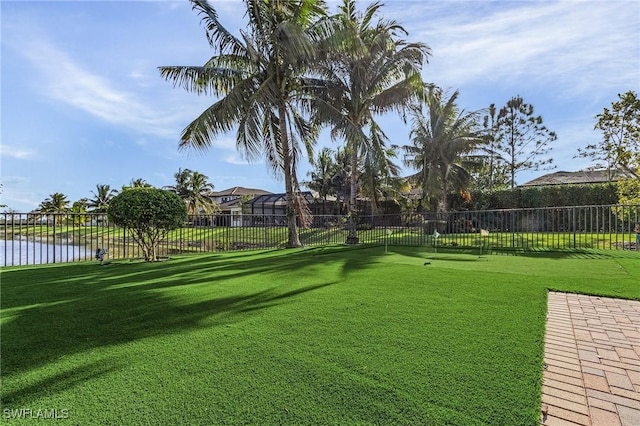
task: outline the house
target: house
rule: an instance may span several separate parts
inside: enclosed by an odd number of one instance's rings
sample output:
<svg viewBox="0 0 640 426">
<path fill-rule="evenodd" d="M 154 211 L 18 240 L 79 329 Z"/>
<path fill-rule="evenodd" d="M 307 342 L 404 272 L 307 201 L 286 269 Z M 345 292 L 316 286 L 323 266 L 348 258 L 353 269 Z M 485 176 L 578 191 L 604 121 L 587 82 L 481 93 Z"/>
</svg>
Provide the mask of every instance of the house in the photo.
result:
<svg viewBox="0 0 640 426">
<path fill-rule="evenodd" d="M 237 186 L 220 191 L 214 191 L 206 195 L 210 198 L 220 207 L 220 214 L 216 220 L 218 226 L 230 226 L 234 227 L 243 226 L 242 213 L 243 215 L 243 201 L 247 201 L 259 196 L 263 196 L 271 194 L 271 192 L 259 189 L 251 188 L 246 188 Z"/>
<path fill-rule="evenodd" d="M 609 170 L 605 169 L 601 170 L 585 170 L 573 172 L 561 171 L 550 173 L 539 177 L 523 184 L 519 187 L 547 186 L 552 185 L 581 184 L 606 183 L 632 177 L 631 174 L 620 169 Z"/>
<path fill-rule="evenodd" d="M 241 187 L 237 186 L 220 191 L 216 191 L 210 192 L 207 196 L 213 200 L 216 204 L 221 205 L 227 202 L 240 199 L 243 197 L 253 197 L 261 195 L 271 194 L 271 192 L 259 189 Z"/>
</svg>

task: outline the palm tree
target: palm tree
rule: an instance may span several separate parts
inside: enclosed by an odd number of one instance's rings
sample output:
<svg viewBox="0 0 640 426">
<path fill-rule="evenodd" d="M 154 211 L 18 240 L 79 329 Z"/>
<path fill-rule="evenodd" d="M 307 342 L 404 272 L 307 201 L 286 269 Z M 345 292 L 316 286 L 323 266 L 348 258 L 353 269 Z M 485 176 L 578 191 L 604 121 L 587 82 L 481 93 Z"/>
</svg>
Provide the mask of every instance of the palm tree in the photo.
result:
<svg viewBox="0 0 640 426">
<path fill-rule="evenodd" d="M 184 200 L 189 214 L 197 214 L 202 211 L 206 213 L 213 213 L 217 206 L 213 200 L 207 194 L 215 189 L 214 185 L 208 182 L 208 176 L 196 171 L 192 171 L 189 169 L 180 169 L 173 175 L 176 181 L 176 185 L 165 186 L 164 188 L 175 193 Z"/>
<path fill-rule="evenodd" d="M 183 198 L 187 206 L 187 209 L 190 214 L 196 214 L 200 211 L 204 211 L 206 213 L 212 213 L 215 209 L 216 205 L 211 198 L 207 196 L 207 193 L 214 190 L 214 185 L 208 182 L 208 178 L 207 176 L 196 171 L 192 172 L 187 184 L 185 195 Z"/>
<path fill-rule="evenodd" d="M 331 179 L 332 190 L 335 194 L 337 199 L 337 203 L 339 207 L 339 214 L 344 214 L 344 212 L 348 212 L 348 205 L 350 198 L 350 191 L 351 187 L 350 183 L 351 169 L 351 155 L 349 147 L 346 147 L 342 149 L 338 148 L 335 155 L 335 171 Z"/>
<path fill-rule="evenodd" d="M 358 167 L 361 157 L 376 156 L 378 165 L 384 168 L 391 166 L 384 161 L 387 137 L 375 120 L 376 115 L 394 111 L 399 112 L 405 108 L 423 86 L 420 75 L 422 65 L 430 53 L 428 47 L 422 43 L 408 43 L 395 35 L 408 33 L 396 21 L 380 19 L 374 24 L 372 20 L 382 5 L 378 3 L 370 4 L 363 13 L 357 13 L 355 0 L 343 0 L 337 18 L 340 23 L 334 37 L 335 41 L 332 46 L 341 46 L 337 50 L 327 52 L 320 74 L 328 82 L 321 100 L 314 105 L 315 119 L 330 126 L 333 138 L 343 138 L 351 154 L 351 164 L 349 212 L 349 233 L 346 243 L 358 243 L 355 217 L 357 213 L 356 200 L 358 192 Z"/>
<path fill-rule="evenodd" d="M 64 194 L 56 192 L 52 194 L 40 204 L 39 210 L 44 213 L 65 213 L 69 211 L 69 201 Z"/>
<path fill-rule="evenodd" d="M 118 190 L 112 189 L 111 190 L 110 185 L 104 184 L 96 184 L 96 191 L 91 191 L 94 197 L 87 202 L 87 206 L 92 212 L 99 213 L 106 213 L 109 203 L 114 196 L 118 193 Z"/>
<path fill-rule="evenodd" d="M 137 179 L 132 179 L 130 182 L 129 187 L 134 188 L 149 188 L 153 186 L 144 179 L 142 178 L 135 178 Z"/>
<path fill-rule="evenodd" d="M 302 144 L 310 154 L 316 135 L 314 129 L 303 117 L 303 112 L 309 109 L 305 105 L 311 80 L 305 79 L 313 62 L 317 45 L 327 27 L 319 24 L 326 14 L 324 1 L 294 0 L 244 0 L 248 27 L 237 38 L 219 22 L 217 12 L 206 0 L 191 0 L 193 7 L 203 17 L 208 41 L 215 55 L 202 66 L 170 66 L 160 67 L 161 76 L 191 92 L 212 94 L 220 98 L 184 129 L 179 147 L 205 150 L 213 145 L 215 137 L 229 131 L 237 124 L 237 147 L 249 161 L 264 156 L 268 165 L 276 175 L 283 176 L 287 198 L 288 234 L 288 247 L 301 247 L 296 224 L 296 212 L 304 223 L 309 214 L 301 194 L 296 172 Z"/>
<path fill-rule="evenodd" d="M 88 199 L 82 198 L 79 200 L 74 202 L 70 210 L 71 214 L 71 219 L 68 221 L 74 225 L 82 225 L 87 222 L 90 218 L 87 214 Z"/>
<path fill-rule="evenodd" d="M 304 183 L 308 188 L 314 191 L 317 191 L 323 203 L 322 213 L 327 215 L 326 208 L 327 195 L 334 195 L 333 190 L 332 179 L 336 172 L 336 165 L 332 159 L 333 151 L 325 146 L 318 154 L 318 156 L 314 163 L 315 168 L 307 175 L 312 179 L 309 181 Z"/>
<path fill-rule="evenodd" d="M 422 105 L 416 105 L 411 109 L 412 125 L 410 134 L 412 145 L 404 147 L 405 154 L 404 165 L 413 167 L 417 172 L 410 178 L 420 186 L 423 192 L 423 200 L 435 204 L 438 212 L 445 212 L 448 207 L 447 195 L 451 189 L 464 189 L 470 180 L 469 168 L 476 162 L 473 153 L 476 147 L 484 141 L 477 122 L 478 112 L 467 113 L 463 110 L 459 110 L 456 104 L 459 92 L 455 92 L 447 99 L 443 99 L 442 90 L 433 86 L 425 92 L 424 102 L 428 110 L 425 117 Z"/>
<path fill-rule="evenodd" d="M 193 172 L 189 169 L 184 169 L 179 168 L 178 172 L 175 173 L 174 176 L 176 183 L 175 185 L 166 186 L 163 188 L 173 191 L 183 199 L 188 192 L 189 182 L 192 176 Z"/>
<path fill-rule="evenodd" d="M 69 201 L 64 194 L 56 192 L 52 194 L 42 202 L 39 206 L 37 210 L 41 213 L 48 214 L 53 214 L 54 221 L 54 227 L 56 223 L 56 216 L 60 214 L 65 215 L 69 210 Z M 63 220 L 57 222 L 62 226 Z"/>
<path fill-rule="evenodd" d="M 360 193 L 370 200 L 372 211 L 378 211 L 382 198 L 390 198 L 395 199 L 399 198 L 402 185 L 402 181 L 399 177 L 400 173 L 400 168 L 391 160 L 397 156 L 395 148 L 385 148 L 381 153 L 376 151 L 367 153 L 364 159 L 362 170 L 359 172 L 360 176 Z"/>
</svg>

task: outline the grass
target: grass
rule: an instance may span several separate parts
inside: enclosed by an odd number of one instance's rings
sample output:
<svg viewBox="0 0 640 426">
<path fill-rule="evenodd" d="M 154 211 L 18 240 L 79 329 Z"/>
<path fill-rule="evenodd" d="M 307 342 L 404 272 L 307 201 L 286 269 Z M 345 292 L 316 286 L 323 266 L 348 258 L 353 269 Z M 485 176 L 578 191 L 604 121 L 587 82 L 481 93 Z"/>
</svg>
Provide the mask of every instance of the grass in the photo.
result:
<svg viewBox="0 0 640 426">
<path fill-rule="evenodd" d="M 3 269 L 1 287 L 2 409 L 67 410 L 72 424 L 371 424 L 538 425 L 547 289 L 640 299 L 640 264 L 637 253 L 576 252 L 484 256 L 439 251 L 435 260 L 433 252 L 411 247 L 366 247 L 358 249 L 337 247 L 185 256 L 154 264 L 118 261 L 103 267 L 87 263 Z"/>
</svg>

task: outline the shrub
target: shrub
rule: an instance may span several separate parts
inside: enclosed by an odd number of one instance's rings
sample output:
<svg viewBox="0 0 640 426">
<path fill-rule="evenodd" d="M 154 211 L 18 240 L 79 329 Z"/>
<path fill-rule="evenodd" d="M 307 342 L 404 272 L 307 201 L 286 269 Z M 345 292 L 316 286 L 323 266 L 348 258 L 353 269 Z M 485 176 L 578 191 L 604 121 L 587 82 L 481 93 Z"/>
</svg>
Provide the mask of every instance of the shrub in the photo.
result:
<svg viewBox="0 0 640 426">
<path fill-rule="evenodd" d="M 471 202 L 465 200 L 458 194 L 452 194 L 450 198 L 452 202 L 451 209 L 456 210 L 486 210 L 520 208 L 532 208 L 551 207 L 597 205 L 610 205 L 618 203 L 617 184 L 613 182 L 600 184 L 574 184 L 534 187 L 520 187 L 509 189 L 490 191 L 473 191 Z"/>
<path fill-rule="evenodd" d="M 146 261 L 157 261 L 157 247 L 166 237 L 169 231 L 181 227 L 186 219 L 187 214 L 184 202 L 174 193 L 156 188 L 130 188 L 120 193 L 111 200 L 108 209 L 108 219 L 117 225 L 128 229 L 132 237 L 142 250 Z"/>
<path fill-rule="evenodd" d="M 627 179 L 618 181 L 618 188 L 619 202 L 620 206 L 614 208 L 614 214 L 621 220 L 632 223 L 640 223 L 640 179 Z"/>
</svg>

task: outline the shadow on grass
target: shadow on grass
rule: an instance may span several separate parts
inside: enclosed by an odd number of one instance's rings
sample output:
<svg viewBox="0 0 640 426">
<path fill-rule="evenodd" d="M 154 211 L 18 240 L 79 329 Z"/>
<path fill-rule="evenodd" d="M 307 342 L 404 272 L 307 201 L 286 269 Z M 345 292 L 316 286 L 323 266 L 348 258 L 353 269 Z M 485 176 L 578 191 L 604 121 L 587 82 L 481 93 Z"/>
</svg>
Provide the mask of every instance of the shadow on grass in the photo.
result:
<svg viewBox="0 0 640 426">
<path fill-rule="evenodd" d="M 244 277 L 250 279 L 250 275 L 304 268 L 310 261 L 304 250 L 286 253 L 264 252 L 247 258 L 228 256 L 201 256 L 177 259 L 161 263 L 114 263 L 106 267 L 88 264 L 21 269 L 3 272 L 1 305 L 3 312 L 1 337 L 2 353 L 0 367 L 4 378 L 12 378 L 12 386 L 4 387 L 0 394 L 4 406 L 14 406 L 34 400 L 44 393 L 60 392 L 98 375 L 106 374 L 119 366 L 104 367 L 89 364 L 38 382 L 20 384 L 20 376 L 32 370 L 55 363 L 66 356 L 71 356 L 95 348 L 132 342 L 140 339 L 202 327 L 205 319 L 207 327 L 222 325 L 242 320 L 253 312 L 288 302 L 296 296 L 335 284 L 331 282 L 322 282 L 307 286 L 285 283 L 286 288 L 279 288 L 276 283 L 268 287 L 262 282 L 252 292 L 250 284 L 237 291 L 227 287 L 229 278 Z M 223 289 L 227 294 L 209 298 L 200 292 L 193 303 L 182 302 L 157 289 L 215 283 L 212 292 Z"/>
<path fill-rule="evenodd" d="M 122 367 L 116 362 L 111 362 L 111 360 L 101 360 L 103 361 L 89 363 L 83 366 L 65 370 L 50 377 L 38 380 L 34 383 L 21 388 L 2 392 L 2 402 L 5 409 L 9 407 L 23 407 L 27 406 L 35 400 L 56 393 L 65 391 L 70 388 L 80 385 L 93 379 L 117 370 Z"/>
</svg>

